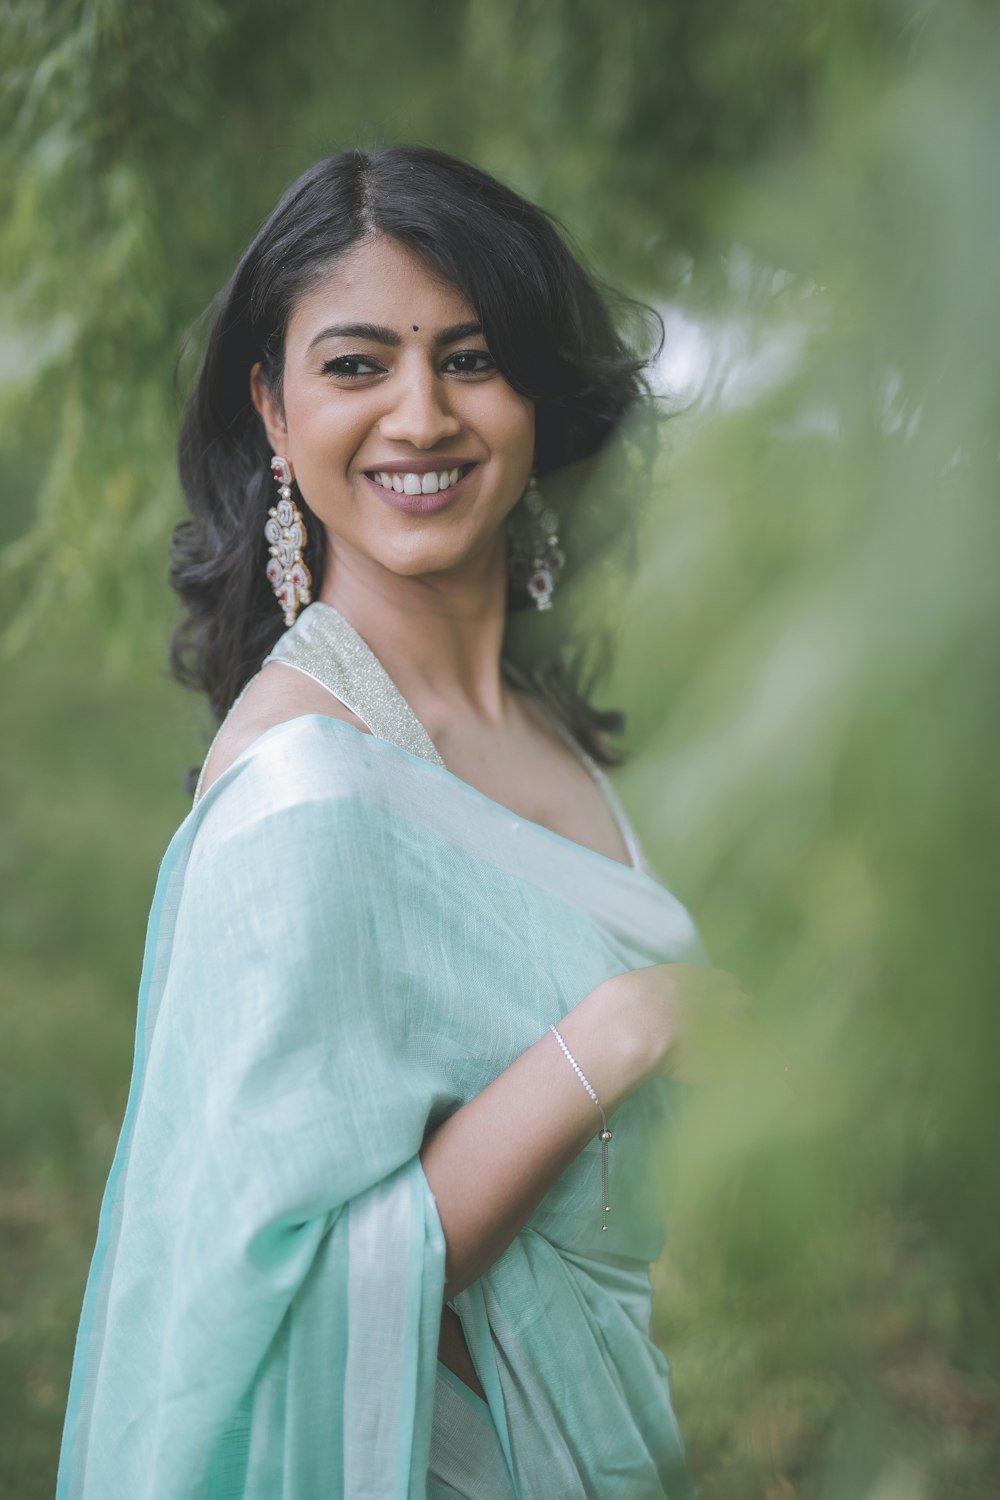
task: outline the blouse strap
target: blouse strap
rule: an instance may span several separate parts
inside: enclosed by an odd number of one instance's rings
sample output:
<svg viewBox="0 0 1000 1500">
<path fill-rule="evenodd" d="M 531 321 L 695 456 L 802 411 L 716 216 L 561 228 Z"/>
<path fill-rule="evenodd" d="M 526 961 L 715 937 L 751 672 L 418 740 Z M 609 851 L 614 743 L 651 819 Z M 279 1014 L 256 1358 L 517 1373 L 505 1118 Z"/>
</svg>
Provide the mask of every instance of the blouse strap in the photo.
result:
<svg viewBox="0 0 1000 1500">
<path fill-rule="evenodd" d="M 348 620 L 332 606 L 316 600 L 300 613 L 295 623 L 283 633 L 256 673 L 247 681 L 228 711 L 231 715 L 264 666 L 273 661 L 290 666 L 316 681 L 355 714 L 373 734 L 437 765 L 445 765 L 432 740 L 376 656 Z M 203 760 L 194 795 L 193 807 L 200 801 L 208 763 L 221 730 L 221 724 Z"/>
<path fill-rule="evenodd" d="M 505 672 L 511 680 L 530 693 L 552 727 L 581 762 L 596 784 L 622 837 L 633 867 L 648 873 L 650 868 L 637 836 L 612 784 L 599 765 L 586 751 L 553 708 L 537 690 L 528 677 L 506 658 L 503 664 Z"/>
<path fill-rule="evenodd" d="M 425 729 L 377 657 L 349 621 L 332 606 L 317 600 L 301 612 L 295 623 L 280 638 L 264 662 L 279 662 L 310 676 L 354 713 L 374 735 L 442 768 L 445 764 Z"/>
</svg>

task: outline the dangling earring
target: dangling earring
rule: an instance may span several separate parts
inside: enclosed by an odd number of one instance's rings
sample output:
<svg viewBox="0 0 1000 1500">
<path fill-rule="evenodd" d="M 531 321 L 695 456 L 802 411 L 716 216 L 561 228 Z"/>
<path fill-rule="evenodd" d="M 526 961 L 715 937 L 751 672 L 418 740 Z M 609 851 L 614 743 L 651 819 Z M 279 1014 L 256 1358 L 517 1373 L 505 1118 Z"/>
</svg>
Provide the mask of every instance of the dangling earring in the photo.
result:
<svg viewBox="0 0 1000 1500">
<path fill-rule="evenodd" d="M 308 539 L 303 517 L 292 498 L 293 471 L 289 460 L 277 455 L 272 458 L 270 467 L 279 488 L 279 498 L 275 506 L 269 509 L 264 535 L 269 544 L 270 557 L 266 569 L 266 575 L 284 615 L 286 627 L 293 625 L 299 608 L 311 602 L 311 575 L 303 559 L 303 551 Z"/>
<path fill-rule="evenodd" d="M 559 546 L 557 514 L 545 501 L 533 475 L 522 498 L 528 524 L 519 526 L 513 517 L 520 508 L 516 507 L 508 526 L 508 568 L 512 583 L 527 593 L 540 611 L 551 609 L 551 595 L 559 580 L 566 558 Z"/>
</svg>

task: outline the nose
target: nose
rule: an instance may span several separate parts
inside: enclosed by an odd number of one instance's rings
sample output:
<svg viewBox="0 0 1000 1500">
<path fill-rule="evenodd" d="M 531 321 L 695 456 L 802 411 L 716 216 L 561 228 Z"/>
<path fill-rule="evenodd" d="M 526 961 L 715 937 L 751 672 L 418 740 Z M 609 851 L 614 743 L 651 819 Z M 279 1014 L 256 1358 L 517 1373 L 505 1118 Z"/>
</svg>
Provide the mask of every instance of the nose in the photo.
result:
<svg viewBox="0 0 1000 1500">
<path fill-rule="evenodd" d="M 449 406 L 447 389 L 435 372 L 422 363 L 420 369 L 411 366 L 407 371 L 400 370 L 398 378 L 385 388 L 391 398 L 379 422 L 380 434 L 387 440 L 427 450 L 456 435 L 461 431 L 461 422 Z"/>
</svg>

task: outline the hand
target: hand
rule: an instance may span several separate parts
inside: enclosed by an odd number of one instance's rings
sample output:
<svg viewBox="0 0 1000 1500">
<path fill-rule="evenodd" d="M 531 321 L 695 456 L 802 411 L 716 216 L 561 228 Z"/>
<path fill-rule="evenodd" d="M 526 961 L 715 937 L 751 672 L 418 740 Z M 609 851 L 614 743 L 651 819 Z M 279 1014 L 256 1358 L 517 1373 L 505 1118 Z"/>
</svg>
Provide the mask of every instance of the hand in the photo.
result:
<svg viewBox="0 0 1000 1500">
<path fill-rule="evenodd" d="M 745 1036 L 749 1001 L 734 975 L 722 969 L 679 963 L 665 963 L 630 971 L 605 980 L 597 989 L 619 1025 L 623 1022 L 634 1029 L 643 1077 L 664 1077 L 700 1084 L 716 1077 L 739 1051 L 741 1039 Z"/>
</svg>

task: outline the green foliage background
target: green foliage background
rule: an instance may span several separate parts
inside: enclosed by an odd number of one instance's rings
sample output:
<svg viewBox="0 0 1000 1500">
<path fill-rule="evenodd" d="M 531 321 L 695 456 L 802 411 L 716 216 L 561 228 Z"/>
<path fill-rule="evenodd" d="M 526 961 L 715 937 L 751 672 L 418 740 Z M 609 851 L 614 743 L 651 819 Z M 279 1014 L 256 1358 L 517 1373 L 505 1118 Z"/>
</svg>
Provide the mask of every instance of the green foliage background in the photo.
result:
<svg viewBox="0 0 1000 1500">
<path fill-rule="evenodd" d="M 419 140 L 471 157 L 563 217 L 599 272 L 631 292 L 682 307 L 718 336 L 707 392 L 670 421 L 644 512 L 640 565 L 617 601 L 618 663 L 606 696 L 630 712 L 635 752 L 619 783 L 659 869 L 698 917 L 716 962 L 741 974 L 757 1019 L 740 1057 L 692 1098 L 670 1166 L 671 1244 L 660 1268 L 659 1335 L 672 1358 L 677 1405 L 704 1500 L 932 1500 L 1000 1495 L 996 1174 L 997 513 L 1000 309 L 995 280 L 1000 213 L 997 12 L 985 3 L 619 0 L 379 0 L 353 5 L 22 0 L 2 6 L 0 401 L 4 688 L 0 704 L 4 793 L 0 1134 L 0 1493 L 28 1500 L 51 1494 L 71 1345 L 102 1189 L 125 1099 L 143 926 L 159 856 L 186 809 L 181 776 L 205 746 L 202 710 L 168 682 L 162 660 L 173 609 L 164 583 L 166 539 L 180 509 L 171 448 L 201 313 L 280 190 L 313 159 L 344 146 Z M 599 613 L 607 598 L 581 583 L 576 607 Z M 724 358 L 736 346 L 757 374 L 740 380 Z"/>
</svg>

